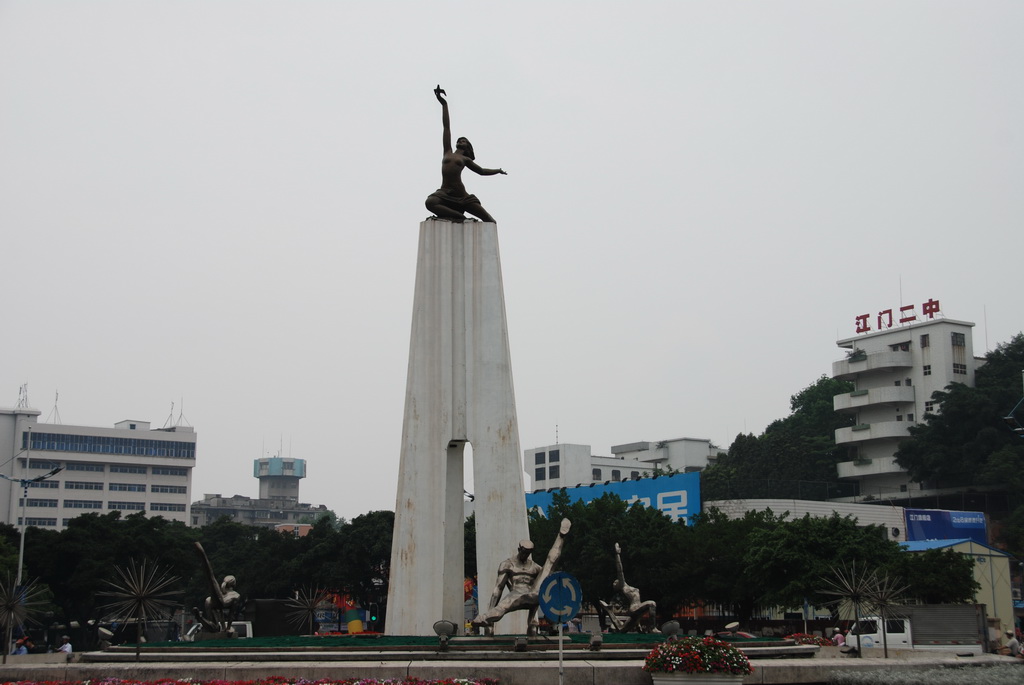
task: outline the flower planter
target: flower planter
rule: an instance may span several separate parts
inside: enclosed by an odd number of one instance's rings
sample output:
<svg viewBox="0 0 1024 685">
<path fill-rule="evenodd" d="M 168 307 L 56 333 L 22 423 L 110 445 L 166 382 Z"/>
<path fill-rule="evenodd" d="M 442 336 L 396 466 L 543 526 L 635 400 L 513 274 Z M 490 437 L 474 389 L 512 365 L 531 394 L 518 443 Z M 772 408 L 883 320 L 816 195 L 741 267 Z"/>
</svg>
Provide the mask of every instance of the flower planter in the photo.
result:
<svg viewBox="0 0 1024 685">
<path fill-rule="evenodd" d="M 753 669 L 747 657 L 733 645 L 722 641 L 712 636 L 701 637 L 671 638 L 655 646 L 646 657 L 643 670 L 650 673 L 654 685 L 680 685 L 690 683 L 708 685 L 715 683 L 742 683 L 745 675 L 752 673 Z"/>
<path fill-rule="evenodd" d="M 680 685 L 687 684 L 704 685 L 732 683 L 738 685 L 743 682 L 744 676 L 724 673 L 695 673 L 676 672 L 672 673 L 651 673 L 653 685 Z"/>
</svg>

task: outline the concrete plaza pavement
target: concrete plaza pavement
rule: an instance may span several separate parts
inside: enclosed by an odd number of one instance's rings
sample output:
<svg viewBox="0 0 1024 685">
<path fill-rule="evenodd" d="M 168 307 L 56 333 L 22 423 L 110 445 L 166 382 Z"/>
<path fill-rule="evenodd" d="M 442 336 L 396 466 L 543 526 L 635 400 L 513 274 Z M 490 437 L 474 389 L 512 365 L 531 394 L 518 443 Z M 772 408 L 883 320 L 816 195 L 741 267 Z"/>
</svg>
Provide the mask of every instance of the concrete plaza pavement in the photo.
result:
<svg viewBox="0 0 1024 685">
<path fill-rule="evenodd" d="M 133 649 L 72 655 L 74 660 L 64 663 L 44 663 L 33 656 L 8 658 L 8 663 L 0 668 L 0 681 L 81 681 L 115 677 L 127 680 L 187 679 L 196 680 L 250 680 L 276 675 L 307 680 L 357 678 L 495 678 L 503 685 L 559 685 L 559 664 L 556 652 L 478 652 L 470 654 L 454 652 L 410 653 L 373 651 L 348 652 L 244 651 L 188 652 L 174 655 L 144 652 L 137 663 Z M 958 656 L 952 652 L 892 651 L 888 660 L 872 655 L 858 659 L 827 653 L 810 658 L 754 659 L 755 672 L 744 679 L 743 683 L 772 685 L 827 683 L 832 672 L 843 670 L 874 671 L 921 671 L 928 668 L 970 667 L 979 668 L 1001 664 L 1019 664 L 1024 683 L 1024 660 L 994 655 Z M 564 685 L 651 685 L 650 675 L 642 671 L 642 654 L 610 650 L 598 652 L 565 652 L 562 665 Z"/>
</svg>

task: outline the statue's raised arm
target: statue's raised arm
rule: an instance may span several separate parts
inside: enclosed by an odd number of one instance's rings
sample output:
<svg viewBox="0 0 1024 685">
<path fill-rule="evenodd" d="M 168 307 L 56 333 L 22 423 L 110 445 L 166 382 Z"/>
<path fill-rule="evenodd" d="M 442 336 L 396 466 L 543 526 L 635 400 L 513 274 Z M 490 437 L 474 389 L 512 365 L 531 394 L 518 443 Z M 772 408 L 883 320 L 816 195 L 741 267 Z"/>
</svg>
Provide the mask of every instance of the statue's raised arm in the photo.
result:
<svg viewBox="0 0 1024 685">
<path fill-rule="evenodd" d="M 506 174 L 505 170 L 484 168 L 475 163 L 475 155 L 472 145 L 466 137 L 457 138 L 454 151 L 451 144 L 450 116 L 445 91 L 438 85 L 433 91 L 442 108 L 443 144 L 443 153 L 441 173 L 442 178 L 441 187 L 427 198 L 425 205 L 438 219 L 460 222 L 464 221 L 466 212 L 486 222 L 495 222 L 494 218 L 483 208 L 476 196 L 468 193 L 461 179 L 462 170 L 467 167 L 478 174 L 486 176 L 500 174 Z"/>
<path fill-rule="evenodd" d="M 443 144 L 444 153 L 452 153 L 451 143 L 450 120 L 447 102 L 443 96 L 447 94 L 439 85 L 434 90 L 435 96 L 442 106 Z"/>
</svg>

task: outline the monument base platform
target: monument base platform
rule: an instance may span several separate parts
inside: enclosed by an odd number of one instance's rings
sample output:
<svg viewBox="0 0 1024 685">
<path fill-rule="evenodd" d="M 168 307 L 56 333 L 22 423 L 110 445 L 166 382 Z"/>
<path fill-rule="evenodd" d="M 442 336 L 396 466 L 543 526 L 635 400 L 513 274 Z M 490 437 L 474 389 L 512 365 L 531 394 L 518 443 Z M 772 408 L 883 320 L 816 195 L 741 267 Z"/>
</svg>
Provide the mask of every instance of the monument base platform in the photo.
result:
<svg viewBox="0 0 1024 685">
<path fill-rule="evenodd" d="M 534 643 L 524 653 L 509 648 L 474 651 L 440 651 L 436 646 L 388 651 L 372 649 L 347 650 L 307 648 L 289 650 L 253 649 L 145 648 L 137 664 L 133 647 L 114 648 L 106 651 L 75 654 L 74 664 L 20 664 L 11 659 L 0 670 L 3 681 L 79 681 L 115 678 L 126 680 L 189 679 L 193 681 L 220 680 L 258 680 L 273 676 L 308 680 L 358 678 L 396 679 L 495 678 L 503 685 L 556 685 L 559 681 L 558 647 L 538 649 Z M 1024 669 L 1024 661 L 994 654 L 960 658 L 951 653 L 893 650 L 889 659 L 832 657 L 757 659 L 754 673 L 744 679 L 743 683 L 773 685 L 827 683 L 832 672 L 849 670 L 915 673 L 927 682 L 924 669 L 1003 666 Z M 567 685 L 651 685 L 651 676 L 641 669 L 646 648 L 609 647 L 596 652 L 578 646 L 563 652 L 563 682 Z"/>
</svg>

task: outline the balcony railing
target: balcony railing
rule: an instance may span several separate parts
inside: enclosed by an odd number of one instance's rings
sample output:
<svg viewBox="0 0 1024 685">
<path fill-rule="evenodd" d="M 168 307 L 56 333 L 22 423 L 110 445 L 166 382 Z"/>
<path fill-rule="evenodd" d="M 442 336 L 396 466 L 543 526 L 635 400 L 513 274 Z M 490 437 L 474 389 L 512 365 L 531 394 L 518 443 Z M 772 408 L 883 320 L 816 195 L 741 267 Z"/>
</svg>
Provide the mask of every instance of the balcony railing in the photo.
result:
<svg viewBox="0 0 1024 685">
<path fill-rule="evenodd" d="M 857 459 L 853 461 L 837 463 L 837 474 L 839 478 L 853 478 L 871 475 L 878 475 L 903 472 L 904 470 L 897 465 L 893 457 L 883 457 L 872 459 Z"/>
<path fill-rule="evenodd" d="M 894 421 L 860 424 L 850 427 L 839 428 L 835 432 L 835 443 L 840 444 L 856 443 L 884 439 L 898 439 L 908 437 L 908 427 L 915 425 L 914 422 Z"/>
<path fill-rule="evenodd" d="M 868 406 L 884 404 L 898 405 L 915 402 L 915 388 L 911 386 L 886 386 L 855 391 L 835 396 L 833 402 L 835 411 L 855 411 Z"/>
<path fill-rule="evenodd" d="M 833 362 L 833 377 L 842 380 L 848 380 L 865 373 L 880 372 L 889 372 L 902 368 L 909 368 L 913 366 L 912 354 L 908 351 L 893 351 L 888 350 L 873 353 L 854 355 L 846 359 Z"/>
</svg>

